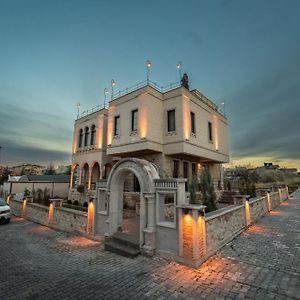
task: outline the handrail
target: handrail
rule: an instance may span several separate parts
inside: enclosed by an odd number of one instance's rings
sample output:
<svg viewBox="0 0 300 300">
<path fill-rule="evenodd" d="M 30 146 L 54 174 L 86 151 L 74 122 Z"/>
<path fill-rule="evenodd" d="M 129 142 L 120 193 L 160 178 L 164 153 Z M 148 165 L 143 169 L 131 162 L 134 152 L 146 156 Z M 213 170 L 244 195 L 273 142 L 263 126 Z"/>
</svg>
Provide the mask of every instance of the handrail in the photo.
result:
<svg viewBox="0 0 300 300">
<path fill-rule="evenodd" d="M 181 85 L 180 82 L 174 82 L 169 84 L 165 86 L 161 86 L 157 84 L 157 83 L 150 80 L 145 80 L 143 81 L 138 83 L 134 85 L 123 90 L 121 90 L 117 92 L 112 95 L 111 101 L 116 99 L 127 94 L 137 90 L 144 87 L 149 86 L 150 86 L 159 91 L 163 93 L 179 87 Z"/>
<path fill-rule="evenodd" d="M 80 114 L 77 118 L 77 120 L 81 118 L 91 114 L 95 112 L 99 111 L 103 109 L 107 109 L 108 108 L 108 104 L 102 104 L 104 105 L 99 105 L 89 110 L 86 110 L 80 113 Z"/>
<path fill-rule="evenodd" d="M 83 111 L 77 118 L 77 120 L 81 118 L 89 115 L 93 113 L 109 107 L 109 102 L 110 102 L 130 93 L 142 88 L 149 86 L 162 93 L 165 93 L 181 86 L 181 84 L 179 81 L 175 82 L 173 82 L 165 86 L 161 86 L 157 84 L 157 83 L 150 80 L 144 80 L 132 86 L 131 86 L 112 94 L 111 99 L 108 103 L 91 108 L 93 109 Z M 224 116 L 225 116 L 224 112 L 221 112 L 218 106 L 212 101 L 196 89 L 189 91 L 193 94 L 199 99 L 205 103 L 216 111 L 217 111 Z"/>
</svg>

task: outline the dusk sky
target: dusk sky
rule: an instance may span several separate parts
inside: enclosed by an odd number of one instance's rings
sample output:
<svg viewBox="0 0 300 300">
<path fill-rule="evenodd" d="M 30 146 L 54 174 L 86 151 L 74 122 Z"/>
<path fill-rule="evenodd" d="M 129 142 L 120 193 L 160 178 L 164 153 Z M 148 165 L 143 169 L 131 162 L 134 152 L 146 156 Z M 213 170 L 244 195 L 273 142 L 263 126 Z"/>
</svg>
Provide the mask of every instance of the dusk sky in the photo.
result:
<svg viewBox="0 0 300 300">
<path fill-rule="evenodd" d="M 184 70 L 189 75 L 192 88 L 196 88 L 219 104 L 224 98 L 229 124 L 231 159 L 235 164 L 260 164 L 265 161 L 272 161 L 284 166 L 300 166 L 300 1 L 284 0 L 252 0 L 162 1 L 38 0 L 0 0 L 0 127 L 1 165 L 8 165 L 32 162 L 46 164 L 52 161 L 58 164 L 71 162 L 71 145 L 73 134 L 73 124 L 77 114 L 76 103 L 80 101 L 82 111 L 103 103 L 103 89 L 110 86 L 110 81 L 113 77 L 118 83 L 116 90 L 125 88 L 146 79 L 146 59 L 152 60 L 151 79 L 162 86 L 178 80 L 178 73 L 175 66 L 178 61 L 182 61 Z"/>
</svg>

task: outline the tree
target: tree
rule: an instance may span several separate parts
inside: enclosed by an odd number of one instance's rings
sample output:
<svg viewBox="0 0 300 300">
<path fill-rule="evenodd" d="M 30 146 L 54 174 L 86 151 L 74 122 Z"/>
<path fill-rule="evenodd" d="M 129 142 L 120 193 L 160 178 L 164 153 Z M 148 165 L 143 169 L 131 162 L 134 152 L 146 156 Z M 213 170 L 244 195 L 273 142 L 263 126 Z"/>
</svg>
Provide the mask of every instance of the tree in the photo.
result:
<svg viewBox="0 0 300 300">
<path fill-rule="evenodd" d="M 47 168 L 46 169 L 44 174 L 47 175 L 54 175 L 55 173 L 55 171 L 53 163 L 51 162 Z"/>
<path fill-rule="evenodd" d="M 67 165 L 69 166 L 66 166 L 66 168 L 64 172 L 64 175 L 70 175 L 71 173 L 71 165 Z"/>
<path fill-rule="evenodd" d="M 8 168 L 7 166 L 5 169 L 4 167 L 2 174 L 0 176 L 0 183 L 1 185 L 8 180 L 8 178 L 11 173 Z"/>
<path fill-rule="evenodd" d="M 190 182 L 189 186 L 190 198 L 190 203 L 193 204 L 197 204 L 196 193 L 196 181 L 194 177 L 193 177 Z"/>
<path fill-rule="evenodd" d="M 201 176 L 200 181 L 200 185 L 202 194 L 203 204 L 207 207 L 206 210 L 208 212 L 213 211 L 217 209 L 216 204 L 216 194 L 215 194 L 213 182 L 210 174 L 206 167 L 204 167 Z"/>
</svg>

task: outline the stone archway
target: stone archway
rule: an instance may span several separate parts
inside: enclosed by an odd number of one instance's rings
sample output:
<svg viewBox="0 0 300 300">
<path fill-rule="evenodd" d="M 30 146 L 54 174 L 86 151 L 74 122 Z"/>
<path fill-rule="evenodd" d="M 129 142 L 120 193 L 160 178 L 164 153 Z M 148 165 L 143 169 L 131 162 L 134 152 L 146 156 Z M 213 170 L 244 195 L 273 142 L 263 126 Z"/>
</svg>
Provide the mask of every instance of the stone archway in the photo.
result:
<svg viewBox="0 0 300 300">
<path fill-rule="evenodd" d="M 159 178 L 158 172 L 150 162 L 143 159 L 133 158 L 126 158 L 122 159 L 114 165 L 110 173 L 107 184 L 107 188 L 109 199 L 109 234 L 112 235 L 118 231 L 122 223 L 123 203 L 123 186 L 127 175 L 132 172 L 137 178 L 139 182 L 141 195 L 140 210 L 140 245 L 141 247 L 145 245 L 149 248 L 153 248 L 153 243 L 155 228 L 155 190 L 154 179 Z"/>
</svg>

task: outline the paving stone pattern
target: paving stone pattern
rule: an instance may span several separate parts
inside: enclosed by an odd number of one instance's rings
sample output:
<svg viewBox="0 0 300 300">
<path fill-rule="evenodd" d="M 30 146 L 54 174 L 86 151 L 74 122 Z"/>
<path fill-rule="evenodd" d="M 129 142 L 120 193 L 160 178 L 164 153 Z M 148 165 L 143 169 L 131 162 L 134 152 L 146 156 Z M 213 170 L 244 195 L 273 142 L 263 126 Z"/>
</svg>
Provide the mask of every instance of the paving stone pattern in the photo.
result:
<svg viewBox="0 0 300 300">
<path fill-rule="evenodd" d="M 10 225 L 0 225 L 0 299 L 156 299 L 300 299 L 300 192 L 292 199 L 288 200 L 230 243 L 196 270 L 157 258 L 138 257 L 134 259 L 125 258 L 103 250 L 103 244 L 81 237 L 50 229 L 19 218 L 14 218 Z"/>
</svg>

